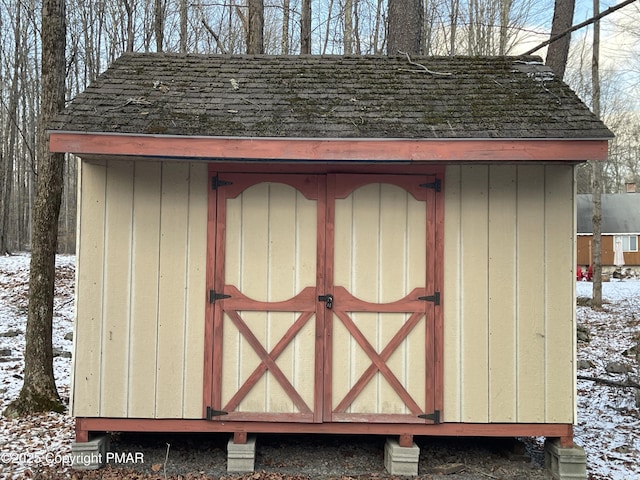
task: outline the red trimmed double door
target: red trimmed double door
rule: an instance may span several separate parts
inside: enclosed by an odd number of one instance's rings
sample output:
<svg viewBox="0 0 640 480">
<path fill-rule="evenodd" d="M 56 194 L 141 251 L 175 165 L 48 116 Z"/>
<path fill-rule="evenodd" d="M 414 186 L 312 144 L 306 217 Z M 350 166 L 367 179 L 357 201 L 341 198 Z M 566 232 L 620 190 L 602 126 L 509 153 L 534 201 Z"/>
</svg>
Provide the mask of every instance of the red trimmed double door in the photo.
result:
<svg viewBox="0 0 640 480">
<path fill-rule="evenodd" d="M 208 419 L 230 421 L 438 423 L 441 389 L 441 335 L 435 318 L 439 297 L 436 279 L 436 226 L 443 203 L 437 199 L 441 181 L 432 175 L 306 174 L 241 174 L 212 172 L 209 205 L 209 300 L 205 370 L 205 405 Z"/>
</svg>

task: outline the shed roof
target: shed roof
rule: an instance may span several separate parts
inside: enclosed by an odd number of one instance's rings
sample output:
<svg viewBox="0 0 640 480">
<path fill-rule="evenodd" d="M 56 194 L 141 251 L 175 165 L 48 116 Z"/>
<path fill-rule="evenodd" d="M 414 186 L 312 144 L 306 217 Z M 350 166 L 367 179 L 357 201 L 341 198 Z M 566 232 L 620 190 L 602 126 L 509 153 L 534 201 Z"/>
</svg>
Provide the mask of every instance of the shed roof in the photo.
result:
<svg viewBox="0 0 640 480">
<path fill-rule="evenodd" d="M 624 194 L 603 194 L 601 200 L 602 222 L 601 230 L 603 234 L 640 234 L 640 194 L 632 193 Z M 579 194 L 577 197 L 577 234 L 592 234 L 593 230 L 592 217 L 592 194 Z"/>
<path fill-rule="evenodd" d="M 79 132 L 234 137 L 447 139 L 608 139 L 613 135 L 580 100 L 570 88 L 551 74 L 538 57 L 437 57 L 419 58 L 375 56 L 231 56 L 163 53 L 159 54 L 125 54 L 83 92 L 77 96 L 51 126 L 53 130 Z"/>
</svg>

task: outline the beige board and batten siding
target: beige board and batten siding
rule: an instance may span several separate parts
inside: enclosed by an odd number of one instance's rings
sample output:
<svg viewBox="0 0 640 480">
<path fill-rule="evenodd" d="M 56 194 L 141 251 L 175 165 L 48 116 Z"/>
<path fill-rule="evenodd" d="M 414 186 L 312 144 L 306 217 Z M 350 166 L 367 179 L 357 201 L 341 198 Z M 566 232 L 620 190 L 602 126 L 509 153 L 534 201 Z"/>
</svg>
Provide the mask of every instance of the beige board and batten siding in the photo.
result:
<svg viewBox="0 0 640 480">
<path fill-rule="evenodd" d="M 79 163 L 79 237 L 77 267 L 77 294 L 72 405 L 72 415 L 86 417 L 201 418 L 203 378 L 207 201 L 207 165 L 184 162 L 136 162 L 106 160 Z"/>
<path fill-rule="evenodd" d="M 445 246 L 443 299 L 444 319 L 444 422 L 573 423 L 575 419 L 575 342 L 574 338 L 575 318 L 574 300 L 575 230 L 574 169 L 569 165 L 466 165 L 447 167 L 445 178 Z"/>
</svg>

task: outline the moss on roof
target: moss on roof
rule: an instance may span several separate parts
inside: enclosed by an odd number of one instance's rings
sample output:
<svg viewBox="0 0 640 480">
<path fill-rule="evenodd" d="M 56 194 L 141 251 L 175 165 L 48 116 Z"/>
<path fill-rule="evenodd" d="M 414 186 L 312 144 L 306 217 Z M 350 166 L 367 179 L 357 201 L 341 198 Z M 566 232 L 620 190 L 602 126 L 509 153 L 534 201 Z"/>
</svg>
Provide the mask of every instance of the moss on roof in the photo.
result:
<svg viewBox="0 0 640 480">
<path fill-rule="evenodd" d="M 125 54 L 70 104 L 51 126 L 53 130 L 213 136 L 320 138 L 609 138 L 613 135 L 590 111 L 567 85 L 555 78 L 537 57 L 423 57 L 419 58 L 370 56 L 239 56 L 164 54 Z"/>
</svg>

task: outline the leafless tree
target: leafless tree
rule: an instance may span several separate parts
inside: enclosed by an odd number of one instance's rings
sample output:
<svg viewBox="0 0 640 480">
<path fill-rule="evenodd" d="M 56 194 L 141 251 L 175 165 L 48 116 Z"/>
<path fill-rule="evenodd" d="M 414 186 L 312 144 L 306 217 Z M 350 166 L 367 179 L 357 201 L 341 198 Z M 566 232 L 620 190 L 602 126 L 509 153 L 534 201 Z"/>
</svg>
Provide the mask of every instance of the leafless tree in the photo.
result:
<svg viewBox="0 0 640 480">
<path fill-rule="evenodd" d="M 46 128 L 53 116 L 64 108 L 65 80 L 65 54 L 66 32 L 65 0 L 42 0 L 42 79 L 41 114 L 38 135 L 37 191 L 33 212 L 33 237 L 30 270 L 28 316 L 26 334 L 24 381 L 19 397 L 8 406 L 4 413 L 12 417 L 39 411 L 63 411 L 64 407 L 57 392 L 53 371 L 52 334 L 53 303 L 55 275 L 55 259 L 58 231 L 58 219 L 62 195 L 64 155 L 49 152 Z"/>
<path fill-rule="evenodd" d="M 397 0 L 389 0 L 388 5 L 388 22 L 387 55 L 395 55 L 400 51 L 408 54 L 417 55 L 422 53 L 422 37 L 423 15 L 424 9 L 422 0 L 409 0 L 405 1 Z"/>
<path fill-rule="evenodd" d="M 164 31 L 166 20 L 166 10 L 167 6 L 165 0 L 155 0 L 154 5 L 154 30 L 156 42 L 156 52 L 162 52 L 164 47 Z"/>
<path fill-rule="evenodd" d="M 263 0 L 248 0 L 247 42 L 247 54 L 260 54 L 264 53 L 264 5 Z"/>
<path fill-rule="evenodd" d="M 301 19 L 300 23 L 301 27 L 300 38 L 300 54 L 311 54 L 311 19 L 312 15 L 311 0 L 301 0 Z"/>
<path fill-rule="evenodd" d="M 179 49 L 180 53 L 187 53 L 187 47 L 188 25 L 188 7 L 187 0 L 180 0 L 179 6 L 180 18 L 180 30 Z"/>
<path fill-rule="evenodd" d="M 571 36 L 568 34 L 549 45 L 546 58 L 546 65 L 549 66 L 557 77 L 563 79 L 567 63 Z M 572 26 L 575 6 L 575 0 L 555 0 L 554 12 L 553 16 L 551 34 L 552 37 L 567 30 Z"/>
<path fill-rule="evenodd" d="M 353 13 L 353 0 L 345 0 L 344 5 L 344 24 L 343 28 L 344 32 L 343 38 L 344 42 L 343 49 L 344 54 L 349 55 L 354 52 L 353 45 L 354 47 L 354 36 Z"/>
<path fill-rule="evenodd" d="M 593 173 L 592 182 L 592 187 L 593 211 L 592 220 L 593 228 L 592 251 L 593 282 L 592 301 L 592 307 L 597 309 L 602 308 L 602 277 L 601 234 L 602 215 L 601 206 L 602 184 L 602 167 L 601 163 L 597 161 L 592 161 L 592 168 Z M 592 81 L 593 101 L 592 106 L 594 114 L 599 118 L 600 116 L 600 90 L 599 67 L 600 33 L 599 21 L 596 21 L 593 26 L 592 75 Z M 599 0 L 593 0 L 593 6 L 594 16 L 599 13 Z"/>
<path fill-rule="evenodd" d="M 283 0 L 282 13 L 281 46 L 281 53 L 284 55 L 288 55 L 290 52 L 290 41 L 289 37 L 290 21 L 290 0 Z"/>
</svg>

